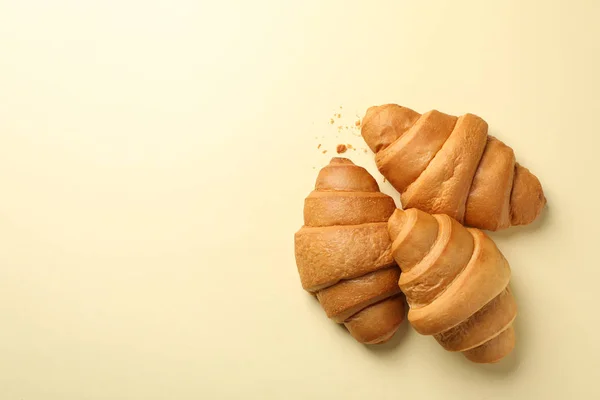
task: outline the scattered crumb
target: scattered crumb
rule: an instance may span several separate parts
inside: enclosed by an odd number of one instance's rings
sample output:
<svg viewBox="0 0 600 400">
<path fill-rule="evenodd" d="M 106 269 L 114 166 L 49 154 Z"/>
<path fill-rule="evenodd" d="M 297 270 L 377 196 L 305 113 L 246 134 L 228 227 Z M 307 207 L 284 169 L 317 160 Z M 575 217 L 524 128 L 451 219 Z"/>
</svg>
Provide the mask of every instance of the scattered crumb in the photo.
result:
<svg viewBox="0 0 600 400">
<path fill-rule="evenodd" d="M 325 154 L 327 153 L 327 150 L 323 150 L 322 153 Z"/>
<path fill-rule="evenodd" d="M 384 184 L 386 182 L 386 178 L 384 176 L 383 181 Z"/>
<path fill-rule="evenodd" d="M 331 117 L 329 123 L 332 124 L 334 124 L 334 119 L 332 118 Z"/>
<path fill-rule="evenodd" d="M 318 144 L 317 149 L 320 149 L 322 145 L 320 144 Z"/>
<path fill-rule="evenodd" d="M 347 149 L 346 145 L 342 144 L 338 144 L 336 150 L 338 154 L 346 153 Z"/>
<path fill-rule="evenodd" d="M 346 147 L 349 149 L 354 149 L 352 145 L 351 144 L 347 144 Z"/>
<path fill-rule="evenodd" d="M 341 115 L 342 114 L 339 113 L 335 114 L 335 117 L 339 119 L 340 117 L 341 119 Z"/>
<path fill-rule="evenodd" d="M 356 127 L 360 127 L 361 125 L 361 121 L 359 118 L 356 122 L 355 120 L 355 125 Z"/>
<path fill-rule="evenodd" d="M 343 108 L 340 104 L 339 108 L 342 109 Z"/>
<path fill-rule="evenodd" d="M 363 149 L 364 153 L 367 153 L 367 149 Z"/>
</svg>

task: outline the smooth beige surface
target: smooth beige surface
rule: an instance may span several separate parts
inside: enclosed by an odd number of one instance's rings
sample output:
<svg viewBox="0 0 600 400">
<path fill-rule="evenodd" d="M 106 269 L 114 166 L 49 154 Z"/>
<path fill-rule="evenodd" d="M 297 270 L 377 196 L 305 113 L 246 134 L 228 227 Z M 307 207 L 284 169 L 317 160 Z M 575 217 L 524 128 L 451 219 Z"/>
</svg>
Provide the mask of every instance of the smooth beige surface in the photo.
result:
<svg viewBox="0 0 600 400">
<path fill-rule="evenodd" d="M 600 397 L 598 224 L 600 77 L 600 1 L 371 1 L 243 1 L 234 2 L 172 1 L 4 1 L 0 3 L 0 396 L 2 400 L 159 399 L 592 399 Z M 302 290 L 294 262 L 293 235 L 302 221 L 303 199 L 337 143 L 346 142 L 360 149 L 345 154 L 382 180 L 356 129 L 343 129 L 336 139 L 338 125 L 351 125 L 370 105 L 396 101 L 422 112 L 434 108 L 457 114 L 471 112 L 486 118 L 492 134 L 512 146 L 520 161 L 539 176 L 550 204 L 535 224 L 491 235 L 512 266 L 512 286 L 519 305 L 516 352 L 497 366 L 474 365 L 404 325 L 397 337 L 384 347 L 366 348 L 325 317 L 318 303 Z M 339 110 L 342 118 L 328 121 Z"/>
</svg>

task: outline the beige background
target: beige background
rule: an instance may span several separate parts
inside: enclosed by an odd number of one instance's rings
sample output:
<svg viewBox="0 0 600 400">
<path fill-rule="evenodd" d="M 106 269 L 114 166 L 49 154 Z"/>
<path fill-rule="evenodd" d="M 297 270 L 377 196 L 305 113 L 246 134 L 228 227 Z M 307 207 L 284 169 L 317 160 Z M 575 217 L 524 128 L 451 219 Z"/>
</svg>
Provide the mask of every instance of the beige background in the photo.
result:
<svg viewBox="0 0 600 400">
<path fill-rule="evenodd" d="M 600 399 L 598 283 L 598 151 L 600 2 L 596 1 L 272 1 L 0 1 L 0 398 L 4 400 L 105 399 L 528 399 Z M 520 305 L 517 352 L 497 366 L 479 366 L 444 351 L 430 338 L 419 336 L 405 324 L 391 343 L 380 347 L 363 347 L 327 318 L 317 303 L 301 290 L 293 255 L 293 233 L 301 226 L 303 199 L 312 188 L 317 170 L 328 161 L 337 142 L 356 146 L 346 155 L 377 173 L 354 124 L 369 105 L 395 102 L 423 111 L 434 108 L 451 113 L 475 112 L 487 119 L 494 134 L 514 147 L 518 160 L 540 176 L 550 204 L 533 226 L 492 235 L 513 267 L 513 284 Z"/>
</svg>

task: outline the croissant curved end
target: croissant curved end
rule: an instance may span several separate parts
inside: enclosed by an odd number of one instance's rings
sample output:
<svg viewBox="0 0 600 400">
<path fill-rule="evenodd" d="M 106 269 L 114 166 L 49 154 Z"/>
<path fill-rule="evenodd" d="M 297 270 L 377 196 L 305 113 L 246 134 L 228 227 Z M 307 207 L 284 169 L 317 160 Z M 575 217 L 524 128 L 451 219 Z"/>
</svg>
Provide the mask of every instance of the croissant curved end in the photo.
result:
<svg viewBox="0 0 600 400">
<path fill-rule="evenodd" d="M 538 178 L 534 175 L 526 168 L 517 163 L 515 169 L 515 178 L 510 200 L 511 208 L 511 225 L 525 225 L 534 221 L 540 214 L 547 202 L 542 186 Z"/>
</svg>

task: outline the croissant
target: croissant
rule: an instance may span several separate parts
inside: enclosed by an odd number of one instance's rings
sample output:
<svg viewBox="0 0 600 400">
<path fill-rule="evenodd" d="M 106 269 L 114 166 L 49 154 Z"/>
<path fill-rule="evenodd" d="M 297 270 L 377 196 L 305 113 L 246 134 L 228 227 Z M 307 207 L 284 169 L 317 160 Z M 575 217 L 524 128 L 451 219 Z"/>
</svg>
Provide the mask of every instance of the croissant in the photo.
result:
<svg viewBox="0 0 600 400">
<path fill-rule="evenodd" d="M 343 158 L 333 158 L 330 163 L 319 172 L 314 189 L 304 201 L 304 225 L 295 235 L 295 254 L 298 271 L 303 288 L 315 295 L 330 319 L 343 324 L 357 341 L 368 344 L 382 343 L 390 339 L 405 317 L 404 298 L 398 286 L 400 271 L 391 254 L 391 243 L 387 229 L 387 221 L 396 208 L 392 198 L 380 192 L 376 181 L 364 168 L 354 165 L 350 160 Z"/>
<path fill-rule="evenodd" d="M 517 313 L 517 306 L 509 286 L 510 268 L 508 263 L 491 239 L 479 229 L 466 228 L 447 215 L 431 215 L 417 209 L 401 210 L 397 209 L 388 221 L 389 234 L 392 240 L 392 254 L 402 271 L 399 283 L 409 305 L 408 319 L 416 331 L 424 335 L 432 335 L 446 350 L 462 352 L 469 360 L 480 363 L 497 362 L 511 352 L 515 344 L 515 333 L 512 325 Z"/>
<path fill-rule="evenodd" d="M 488 135 L 488 125 L 482 118 L 472 114 L 456 117 L 433 110 L 422 115 L 408 108 L 393 104 L 370 107 L 363 120 L 361 132 L 367 144 L 376 155 L 376 163 L 379 170 L 401 194 L 401 200 L 404 208 L 418 208 L 430 213 L 447 214 L 465 225 L 493 231 L 530 223 L 537 218 L 546 202 L 540 182 L 530 171 L 517 163 L 512 149 L 494 137 Z"/>
</svg>

